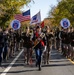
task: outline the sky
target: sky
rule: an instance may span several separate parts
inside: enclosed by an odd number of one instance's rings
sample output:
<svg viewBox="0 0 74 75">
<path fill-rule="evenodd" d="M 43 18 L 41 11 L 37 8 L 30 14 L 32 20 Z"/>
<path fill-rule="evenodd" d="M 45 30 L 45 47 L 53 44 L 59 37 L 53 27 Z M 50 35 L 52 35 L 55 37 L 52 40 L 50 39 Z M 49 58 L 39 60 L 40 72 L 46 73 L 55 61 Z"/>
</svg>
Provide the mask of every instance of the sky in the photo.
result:
<svg viewBox="0 0 74 75">
<path fill-rule="evenodd" d="M 49 10 L 50 12 L 51 6 L 55 6 L 54 5 L 56 6 L 58 4 L 57 0 L 34 0 L 35 3 L 32 2 L 28 5 L 29 7 L 24 6 L 25 11 L 26 10 L 30 9 L 31 14 L 31 18 L 33 16 L 40 11 L 41 15 L 41 21 L 43 21 L 45 17 L 46 18 L 48 15 Z"/>
</svg>

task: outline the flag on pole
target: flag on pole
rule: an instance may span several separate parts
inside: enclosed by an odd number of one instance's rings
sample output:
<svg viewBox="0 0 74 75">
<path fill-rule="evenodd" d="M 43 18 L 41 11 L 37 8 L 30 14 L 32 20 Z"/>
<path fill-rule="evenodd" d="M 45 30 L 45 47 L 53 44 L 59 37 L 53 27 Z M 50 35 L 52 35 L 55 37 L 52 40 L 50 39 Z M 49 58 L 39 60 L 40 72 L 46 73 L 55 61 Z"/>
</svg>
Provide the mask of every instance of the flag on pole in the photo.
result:
<svg viewBox="0 0 74 75">
<path fill-rule="evenodd" d="M 42 29 L 44 26 L 44 21 L 42 21 L 41 26 Z"/>
<path fill-rule="evenodd" d="M 36 24 L 41 22 L 41 18 L 40 11 L 38 13 L 31 18 L 31 20 L 30 24 Z"/>
<path fill-rule="evenodd" d="M 30 9 L 26 11 L 21 14 L 17 14 L 14 16 L 16 20 L 19 20 L 21 22 L 25 21 L 29 21 L 30 19 Z"/>
</svg>

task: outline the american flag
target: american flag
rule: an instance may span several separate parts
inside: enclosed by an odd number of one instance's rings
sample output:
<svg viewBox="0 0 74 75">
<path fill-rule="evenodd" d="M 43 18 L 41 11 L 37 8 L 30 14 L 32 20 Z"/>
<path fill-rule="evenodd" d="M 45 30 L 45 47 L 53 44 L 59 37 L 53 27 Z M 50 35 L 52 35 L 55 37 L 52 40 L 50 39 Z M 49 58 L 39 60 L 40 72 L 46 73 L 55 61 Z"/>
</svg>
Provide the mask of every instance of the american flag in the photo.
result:
<svg viewBox="0 0 74 75">
<path fill-rule="evenodd" d="M 14 18 L 20 21 L 21 22 L 25 21 L 29 21 L 30 19 L 30 10 L 27 11 L 21 14 L 17 14 L 13 17 L 16 17 Z"/>
<path fill-rule="evenodd" d="M 40 10 L 38 13 L 34 15 L 31 19 L 30 24 L 34 24 L 41 23 L 41 17 Z"/>
</svg>

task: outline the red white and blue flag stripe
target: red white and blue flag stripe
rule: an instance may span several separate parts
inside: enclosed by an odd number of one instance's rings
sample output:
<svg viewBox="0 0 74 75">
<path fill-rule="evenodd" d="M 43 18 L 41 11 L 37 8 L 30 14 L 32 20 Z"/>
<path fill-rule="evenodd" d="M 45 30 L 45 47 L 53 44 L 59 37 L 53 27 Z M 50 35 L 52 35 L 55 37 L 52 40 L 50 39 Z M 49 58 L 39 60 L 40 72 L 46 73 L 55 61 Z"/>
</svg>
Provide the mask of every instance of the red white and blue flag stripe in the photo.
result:
<svg viewBox="0 0 74 75">
<path fill-rule="evenodd" d="M 26 11 L 21 14 L 17 14 L 14 16 L 16 20 L 19 20 L 21 22 L 25 21 L 29 21 L 30 19 L 30 9 Z"/>
</svg>

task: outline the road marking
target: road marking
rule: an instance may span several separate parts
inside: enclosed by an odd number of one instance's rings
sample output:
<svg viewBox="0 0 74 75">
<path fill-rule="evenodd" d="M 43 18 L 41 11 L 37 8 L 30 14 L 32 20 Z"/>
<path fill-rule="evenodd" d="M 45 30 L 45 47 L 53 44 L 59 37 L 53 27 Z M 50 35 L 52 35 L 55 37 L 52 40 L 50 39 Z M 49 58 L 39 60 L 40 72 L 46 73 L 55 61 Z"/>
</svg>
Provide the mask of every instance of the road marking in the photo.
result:
<svg viewBox="0 0 74 75">
<path fill-rule="evenodd" d="M 72 59 L 67 59 L 73 64 L 74 64 L 74 61 L 70 60 Z"/>
<path fill-rule="evenodd" d="M 1 75 L 6 75 L 6 74 L 11 68 L 16 61 L 23 52 L 25 50 L 22 50 L 16 57 L 9 65 L 3 72 Z"/>
</svg>

